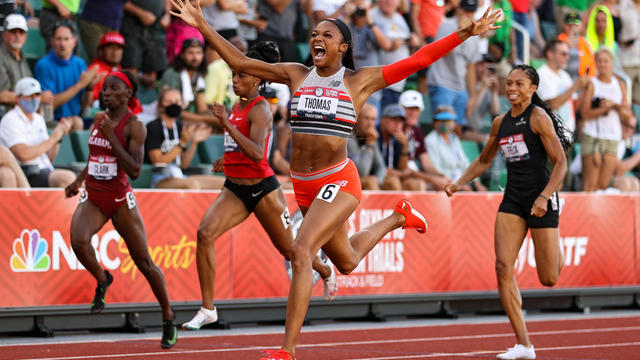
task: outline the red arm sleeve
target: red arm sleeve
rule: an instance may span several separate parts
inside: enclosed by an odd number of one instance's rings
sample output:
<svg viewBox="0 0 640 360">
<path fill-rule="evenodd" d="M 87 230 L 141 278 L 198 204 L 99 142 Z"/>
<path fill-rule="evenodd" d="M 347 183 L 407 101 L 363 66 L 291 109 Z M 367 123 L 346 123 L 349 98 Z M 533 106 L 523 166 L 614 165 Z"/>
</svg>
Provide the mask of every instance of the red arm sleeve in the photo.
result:
<svg viewBox="0 0 640 360">
<path fill-rule="evenodd" d="M 461 43 L 456 31 L 448 36 L 439 40 L 424 46 L 407 58 L 388 65 L 383 66 L 382 71 L 384 80 L 390 85 L 406 78 L 417 71 L 425 68 L 449 52 Z"/>
</svg>

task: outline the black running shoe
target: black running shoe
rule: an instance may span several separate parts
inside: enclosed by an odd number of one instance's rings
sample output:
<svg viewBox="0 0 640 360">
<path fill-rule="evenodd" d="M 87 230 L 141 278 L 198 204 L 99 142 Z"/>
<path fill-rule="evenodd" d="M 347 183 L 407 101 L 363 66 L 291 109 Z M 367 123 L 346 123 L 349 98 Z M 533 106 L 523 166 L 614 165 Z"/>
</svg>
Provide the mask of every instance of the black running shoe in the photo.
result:
<svg viewBox="0 0 640 360">
<path fill-rule="evenodd" d="M 162 336 L 161 345 L 163 349 L 168 349 L 174 346 L 177 342 L 177 326 L 173 323 L 174 319 L 171 320 L 163 320 L 162 331 Z M 174 313 L 174 318 L 175 320 L 175 311 Z"/>
<path fill-rule="evenodd" d="M 105 271 L 106 276 L 107 280 L 106 283 L 98 283 L 95 292 L 94 298 L 91 304 L 90 313 L 95 314 L 100 313 L 104 308 L 106 303 L 105 301 L 107 288 L 112 284 L 113 280 L 113 276 L 106 270 Z"/>
</svg>

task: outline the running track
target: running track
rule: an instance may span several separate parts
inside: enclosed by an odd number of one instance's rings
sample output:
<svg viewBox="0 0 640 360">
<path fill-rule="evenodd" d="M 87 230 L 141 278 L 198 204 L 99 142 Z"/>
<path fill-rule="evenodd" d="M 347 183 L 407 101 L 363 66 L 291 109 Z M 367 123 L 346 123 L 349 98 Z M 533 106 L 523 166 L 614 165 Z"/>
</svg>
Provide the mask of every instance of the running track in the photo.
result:
<svg viewBox="0 0 640 360">
<path fill-rule="evenodd" d="M 301 336 L 297 354 L 298 360 L 348 360 L 443 359 L 495 359 L 495 354 L 514 344 L 514 337 L 506 320 L 460 324 L 456 323 L 422 326 L 395 325 L 391 323 L 348 330 L 315 330 L 314 326 L 307 327 Z M 108 334 L 98 341 L 39 341 L 35 339 L 30 343 L 18 345 L 10 344 L 5 338 L 0 345 L 0 359 L 7 359 L 173 359 L 212 359 L 219 360 L 242 359 L 257 360 L 262 354 L 261 350 L 278 348 L 282 339 L 282 325 L 277 333 L 265 333 L 251 329 L 252 333 L 237 335 L 225 335 L 226 330 L 180 333 L 181 337 L 175 347 L 169 350 L 162 350 L 159 344 L 159 332 L 142 335 L 128 334 L 122 339 L 104 339 Z M 583 360 L 608 359 L 640 359 L 640 311 L 622 316 L 534 320 L 528 319 L 528 327 L 539 359 L 579 359 Z"/>
</svg>

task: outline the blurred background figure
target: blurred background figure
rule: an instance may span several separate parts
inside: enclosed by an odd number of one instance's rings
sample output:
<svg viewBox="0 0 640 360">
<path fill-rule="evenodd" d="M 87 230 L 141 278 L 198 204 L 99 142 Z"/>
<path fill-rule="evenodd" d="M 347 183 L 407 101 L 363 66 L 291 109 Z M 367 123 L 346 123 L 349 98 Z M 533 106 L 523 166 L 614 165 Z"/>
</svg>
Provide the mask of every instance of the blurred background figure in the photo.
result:
<svg viewBox="0 0 640 360">
<path fill-rule="evenodd" d="M 362 108 L 358 116 L 354 136 L 350 137 L 347 144 L 347 153 L 349 158 L 353 161 L 357 168 L 363 190 L 379 190 L 381 185 L 384 181 L 387 169 L 377 144 L 379 136 L 375 125 L 377 117 L 377 108 L 371 104 L 367 103 Z"/>
</svg>

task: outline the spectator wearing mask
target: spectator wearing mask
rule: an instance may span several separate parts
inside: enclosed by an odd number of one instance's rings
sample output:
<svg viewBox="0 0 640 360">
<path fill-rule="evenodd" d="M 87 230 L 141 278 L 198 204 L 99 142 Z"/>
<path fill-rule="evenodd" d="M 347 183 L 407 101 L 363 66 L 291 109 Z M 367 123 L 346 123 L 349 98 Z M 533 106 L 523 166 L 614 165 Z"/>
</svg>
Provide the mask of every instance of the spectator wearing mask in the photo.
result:
<svg viewBox="0 0 640 360">
<path fill-rule="evenodd" d="M 62 119 L 53 130 L 49 137 L 43 117 L 37 113 L 42 91 L 40 84 L 33 78 L 27 77 L 18 81 L 15 90 L 17 98 L 17 104 L 12 110 L 6 113 L 0 122 L 0 142 L 10 150 L 23 167 L 29 184 L 33 187 L 65 187 L 75 180 L 75 175 L 72 171 L 64 169 L 55 169 L 52 164 L 57 155 L 61 139 L 70 131 L 71 123 L 70 119 Z"/>
<path fill-rule="evenodd" d="M 459 139 L 454 133 L 456 116 L 455 111 L 452 107 L 446 106 L 442 106 L 436 109 L 434 116 L 434 129 L 425 137 L 425 142 L 429 153 L 435 167 L 449 179 L 458 179 L 470 163 L 464 152 Z M 479 191 L 487 191 L 486 187 L 476 178 L 472 183 L 473 189 L 470 184 L 463 185 L 463 190 L 468 191 L 474 190 Z"/>
<path fill-rule="evenodd" d="M 95 69 L 88 70 L 84 60 L 74 55 L 73 50 L 77 43 L 76 31 L 72 23 L 64 22 L 58 24 L 54 29 L 51 40 L 53 49 L 36 63 L 34 70 L 35 76 L 42 85 L 43 89 L 51 92 L 53 96 L 52 103 L 55 110 L 54 114 L 55 120 L 59 121 L 63 118 L 72 118 L 72 130 L 80 130 L 84 128 L 84 123 L 81 117 L 83 110 L 91 101 L 92 92 L 85 89 L 92 90 L 95 84 L 97 73 Z M 50 99 L 43 99 L 47 103 Z"/>
<path fill-rule="evenodd" d="M 159 118 L 147 124 L 147 134 L 145 144 L 145 149 L 148 161 L 154 165 L 152 180 L 152 188 L 202 189 L 220 189 L 225 178 L 206 175 L 185 176 L 183 171 L 189 167 L 199 143 L 207 139 L 211 134 L 211 128 L 203 124 L 188 123 L 184 124 L 181 118 L 182 106 L 182 100 L 179 91 L 172 89 L 166 89 L 159 94 L 158 105 Z"/>
<path fill-rule="evenodd" d="M 205 86 L 205 77 L 207 73 L 207 65 L 204 59 L 204 46 L 202 42 L 195 38 L 184 40 L 180 54 L 172 61 L 171 65 L 164 73 L 160 81 L 162 87 L 166 87 L 179 90 L 182 96 L 182 100 L 189 112 L 198 113 L 202 113 L 207 111 L 207 107 L 204 96 Z"/>
<path fill-rule="evenodd" d="M 632 101 L 635 104 L 640 104 L 640 0 L 622 0 L 620 4 L 621 12 L 620 10 L 622 25 L 619 42 L 619 50 L 620 62 L 624 71 L 629 77 L 631 81 Z"/>
<path fill-rule="evenodd" d="M 89 61 L 93 61 L 98 55 L 97 50 L 102 43 L 102 39 L 106 33 L 118 31 L 121 27 L 124 10 L 124 6 L 127 0 L 86 0 L 81 14 L 78 19 L 78 25 L 82 41 L 86 51 Z"/>
<path fill-rule="evenodd" d="M 379 135 L 375 125 L 377 118 L 377 108 L 371 104 L 367 103 L 362 107 L 357 120 L 354 137 L 350 137 L 347 144 L 347 153 L 349 158 L 353 161 L 357 168 L 363 190 L 379 190 L 387 173 L 387 169 L 377 144 Z"/>
<path fill-rule="evenodd" d="M 75 16 L 79 9 L 82 0 L 42 0 L 42 9 L 39 20 L 39 27 L 41 35 L 45 41 L 47 51 L 49 51 L 53 45 L 51 42 L 51 38 L 60 22 L 67 22 L 71 24 L 75 27 Z"/>
<path fill-rule="evenodd" d="M 101 37 L 97 51 L 97 56 L 89 67 L 88 70 L 96 69 L 97 77 L 98 79 L 93 89 L 92 96 L 93 101 L 99 100 L 99 95 L 106 77 L 110 72 L 121 69 L 121 63 L 125 41 L 124 37 L 119 32 L 107 32 Z"/>
<path fill-rule="evenodd" d="M 26 20 L 23 15 L 17 14 L 12 14 L 7 16 L 3 24 L 2 41 L 0 45 L 0 106 L 3 105 L 13 106 L 16 102 L 16 98 L 14 90 L 14 86 L 19 79 L 32 76 L 32 72 L 22 51 L 22 48 L 26 42 L 28 29 Z M 0 108 L 0 116 L 5 112 Z"/>
<path fill-rule="evenodd" d="M 480 53 L 480 43 L 478 38 L 471 38 L 431 65 L 428 74 L 429 92 L 432 104 L 432 109 L 436 109 L 441 106 L 449 106 L 453 107 L 457 116 L 457 126 L 456 131 L 464 137 L 463 128 L 467 128 L 466 109 L 469 96 L 475 89 L 475 63 L 481 61 L 482 57 Z M 462 0 L 459 8 L 456 9 L 454 17 L 444 19 L 438 31 L 436 39 L 443 38 L 464 24 L 473 21 L 473 17 L 478 5 L 477 0 Z"/>
<path fill-rule="evenodd" d="M 570 12 L 566 15 L 562 29 L 562 33 L 558 34 L 558 39 L 569 44 L 569 58 L 566 69 L 573 79 L 586 75 L 592 78 L 595 74 L 596 68 L 592 49 L 585 37 L 580 34 L 581 24 L 581 17 L 579 13 L 575 12 Z"/>
</svg>

